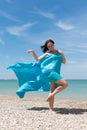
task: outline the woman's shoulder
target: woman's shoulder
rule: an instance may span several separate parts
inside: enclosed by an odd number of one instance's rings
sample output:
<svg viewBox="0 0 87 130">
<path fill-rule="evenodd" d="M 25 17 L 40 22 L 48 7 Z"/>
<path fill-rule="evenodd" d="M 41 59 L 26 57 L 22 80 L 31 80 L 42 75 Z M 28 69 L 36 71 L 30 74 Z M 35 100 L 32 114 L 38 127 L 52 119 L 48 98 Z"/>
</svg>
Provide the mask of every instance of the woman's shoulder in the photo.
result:
<svg viewBox="0 0 87 130">
<path fill-rule="evenodd" d="M 62 50 L 57 50 L 58 53 L 61 54 L 63 53 Z"/>
</svg>

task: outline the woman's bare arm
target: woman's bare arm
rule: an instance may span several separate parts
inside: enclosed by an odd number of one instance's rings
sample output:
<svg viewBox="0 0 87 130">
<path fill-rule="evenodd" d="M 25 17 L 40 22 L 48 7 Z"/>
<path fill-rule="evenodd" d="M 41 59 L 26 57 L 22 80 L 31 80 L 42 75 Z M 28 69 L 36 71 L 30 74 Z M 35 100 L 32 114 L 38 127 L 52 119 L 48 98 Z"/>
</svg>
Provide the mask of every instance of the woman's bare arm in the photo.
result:
<svg viewBox="0 0 87 130">
<path fill-rule="evenodd" d="M 44 54 L 37 58 L 40 60 L 45 56 L 49 54 L 48 53 L 44 53 Z"/>
<path fill-rule="evenodd" d="M 33 56 L 36 61 L 38 61 L 42 59 L 42 58 L 48 54 L 49 53 L 45 53 L 39 57 L 38 57 L 34 51 L 32 50 L 28 50 L 27 53 L 32 53 Z"/>
<path fill-rule="evenodd" d="M 62 63 L 65 64 L 66 63 L 66 59 L 63 52 L 60 50 L 57 51 L 62 55 Z"/>
<path fill-rule="evenodd" d="M 27 53 L 32 53 L 33 56 L 36 61 L 39 61 L 38 56 L 36 54 L 33 50 L 28 50 Z"/>
</svg>

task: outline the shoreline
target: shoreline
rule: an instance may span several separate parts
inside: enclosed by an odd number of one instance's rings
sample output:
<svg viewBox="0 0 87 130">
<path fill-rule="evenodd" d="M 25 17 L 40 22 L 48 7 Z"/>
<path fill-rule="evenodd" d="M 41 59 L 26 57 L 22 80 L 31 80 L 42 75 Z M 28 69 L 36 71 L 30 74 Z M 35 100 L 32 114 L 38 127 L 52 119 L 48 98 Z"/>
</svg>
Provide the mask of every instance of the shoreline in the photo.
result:
<svg viewBox="0 0 87 130">
<path fill-rule="evenodd" d="M 58 99 L 64 99 L 69 100 L 67 99 L 72 100 L 83 101 L 87 101 L 87 92 L 86 94 L 87 90 L 87 86 L 86 88 L 87 84 L 87 80 L 82 81 L 84 80 L 79 81 L 81 80 L 77 81 L 79 80 L 68 80 L 68 84 L 69 84 L 68 88 L 61 92 L 62 93 L 57 94 L 55 98 Z M 0 94 L 12 95 L 16 95 L 16 91 L 17 91 L 19 87 L 18 82 L 17 80 L 10 80 L 5 81 L 0 81 Z M 42 98 L 44 97 L 45 98 L 47 97 L 49 92 L 47 91 L 43 92 L 35 91 L 30 92 L 32 91 L 28 92 L 26 92 L 25 96 L 27 95 L 33 97 L 37 97 L 37 98 L 41 97 Z"/>
<path fill-rule="evenodd" d="M 1 95 L 0 96 L 0 117 L 0 121 L 1 119 L 0 125 L 0 129 L 3 130 L 41 130 L 79 130 L 87 130 L 87 101 L 83 101 L 67 100 L 57 99 L 55 100 L 54 109 L 55 113 L 50 113 L 48 107 L 48 102 L 45 101 L 45 98 L 31 97 L 27 96 L 23 99 L 19 99 L 17 96 Z"/>
<path fill-rule="evenodd" d="M 22 97 L 22 99 L 18 97 L 18 95 L 14 92 L 13 94 L 13 92 L 9 94 L 8 92 L 4 93 L 6 92 L 0 93 L 0 97 L 1 95 L 4 96 L 2 95 L 9 97 L 7 96 L 12 97 L 16 97 L 22 100 L 26 98 L 26 97 L 29 98 L 35 98 L 46 99 L 48 97 L 49 91 L 47 92 L 31 91 L 33 92 L 27 92 L 24 97 L 23 99 Z M 70 95 L 66 96 L 68 95 L 64 95 L 60 93 L 55 96 L 55 100 L 64 100 L 68 101 L 66 100 L 73 101 L 84 102 L 85 101 L 86 102 L 87 101 L 87 97 L 86 97 L 83 95 L 79 95 L 78 97 L 78 94 L 76 98 L 76 94 L 74 97 Z"/>
</svg>

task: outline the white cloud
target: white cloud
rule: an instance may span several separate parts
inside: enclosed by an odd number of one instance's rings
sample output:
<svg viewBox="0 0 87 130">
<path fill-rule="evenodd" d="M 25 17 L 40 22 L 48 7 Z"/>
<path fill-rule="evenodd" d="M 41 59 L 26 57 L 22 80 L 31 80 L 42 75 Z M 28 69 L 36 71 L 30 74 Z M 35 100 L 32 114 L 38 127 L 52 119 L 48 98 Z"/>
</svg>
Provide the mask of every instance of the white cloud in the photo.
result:
<svg viewBox="0 0 87 130">
<path fill-rule="evenodd" d="M 59 21 L 56 23 L 56 27 L 57 26 L 62 29 L 65 30 L 70 30 L 76 28 L 72 25 L 68 24 L 61 22 L 63 21 Z"/>
<path fill-rule="evenodd" d="M 82 45 L 78 45 L 78 47 L 82 49 L 83 47 L 83 49 L 87 49 L 87 44 L 86 46 L 87 43 L 82 43 Z"/>
<path fill-rule="evenodd" d="M 36 12 L 33 12 L 39 14 L 44 17 L 52 19 L 54 19 L 54 14 L 49 12 L 46 12 L 36 8 Z"/>
<path fill-rule="evenodd" d="M 7 60 L 11 57 L 7 55 L 5 57 Z"/>
<path fill-rule="evenodd" d="M 74 60 L 68 60 L 67 63 L 70 64 L 76 64 L 78 62 Z"/>
<path fill-rule="evenodd" d="M 0 44 L 4 45 L 5 43 L 1 38 L 0 40 Z"/>
<path fill-rule="evenodd" d="M 11 15 L 6 12 L 0 10 L 0 16 L 1 16 L 10 20 L 17 22 L 19 22 L 19 20 L 18 19 Z"/>
<path fill-rule="evenodd" d="M 26 23 L 28 24 L 24 24 L 20 26 L 17 26 L 7 27 L 6 30 L 9 34 L 18 36 L 23 35 L 24 31 L 25 31 L 35 23 Z"/>
<path fill-rule="evenodd" d="M 87 36 L 87 30 L 83 30 L 82 32 L 82 29 L 79 33 L 81 34 L 79 35 Z"/>
<path fill-rule="evenodd" d="M 6 2 L 11 3 L 12 3 L 12 0 L 5 0 Z"/>
<path fill-rule="evenodd" d="M 85 54 L 86 53 L 87 55 L 87 43 L 81 43 L 83 42 L 80 43 L 79 41 L 79 43 L 75 41 L 76 42 L 71 42 L 73 41 L 69 42 L 67 40 L 64 44 L 66 45 L 64 46 L 61 47 L 65 50 L 66 55 L 67 54 L 71 54 L 72 52 L 72 54 L 76 52 L 80 54 Z M 73 40 L 73 39 L 72 38 L 72 40 Z M 66 46 L 66 49 L 65 47 Z"/>
<path fill-rule="evenodd" d="M 62 67 L 62 72 L 61 72 L 64 77 L 64 78 L 69 79 L 87 79 L 87 62 L 86 61 L 82 62 L 78 62 L 74 63 L 75 62 L 71 61 L 68 63 L 67 61 L 67 64 L 63 66 Z"/>
<path fill-rule="evenodd" d="M 69 48 L 68 50 L 72 52 L 76 52 L 83 53 L 87 53 L 87 48 Z"/>
</svg>

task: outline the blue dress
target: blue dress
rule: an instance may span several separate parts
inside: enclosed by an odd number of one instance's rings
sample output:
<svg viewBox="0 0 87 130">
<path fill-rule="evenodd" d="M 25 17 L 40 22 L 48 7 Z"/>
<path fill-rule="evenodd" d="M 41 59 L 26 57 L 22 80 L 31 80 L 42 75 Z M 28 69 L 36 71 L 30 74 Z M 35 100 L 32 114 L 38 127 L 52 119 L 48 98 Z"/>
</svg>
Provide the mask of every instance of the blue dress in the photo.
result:
<svg viewBox="0 0 87 130">
<path fill-rule="evenodd" d="M 62 57 L 61 54 L 50 54 L 42 58 L 39 62 L 31 63 L 17 63 L 8 67 L 8 69 L 9 69 L 13 70 L 17 77 L 18 81 L 20 87 L 19 88 L 16 92 L 17 95 L 21 98 L 23 98 L 26 92 L 31 91 L 49 91 L 50 89 L 50 82 L 54 82 L 63 78 L 62 77 L 60 74 L 60 70 L 62 61 Z"/>
</svg>

